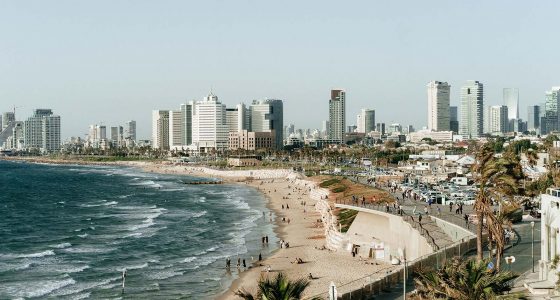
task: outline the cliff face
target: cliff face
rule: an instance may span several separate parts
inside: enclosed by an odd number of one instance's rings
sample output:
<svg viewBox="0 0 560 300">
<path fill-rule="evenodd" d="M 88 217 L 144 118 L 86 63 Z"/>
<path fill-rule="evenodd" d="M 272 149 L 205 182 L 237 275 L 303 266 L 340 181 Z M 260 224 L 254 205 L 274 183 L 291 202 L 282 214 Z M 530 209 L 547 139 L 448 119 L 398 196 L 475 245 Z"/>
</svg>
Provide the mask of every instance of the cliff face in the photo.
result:
<svg viewBox="0 0 560 300">
<path fill-rule="evenodd" d="M 314 182 L 300 179 L 292 174 L 287 178 L 294 181 L 295 184 L 308 190 L 310 198 L 317 201 L 314 208 L 321 214 L 321 218 L 324 226 L 326 242 L 325 247 L 331 250 L 336 251 L 342 249 L 347 239 L 344 234 L 339 232 L 338 227 L 338 222 L 337 218 L 333 213 L 328 201 L 328 197 L 330 193 L 328 189 L 324 188 L 320 188 L 318 184 Z"/>
</svg>

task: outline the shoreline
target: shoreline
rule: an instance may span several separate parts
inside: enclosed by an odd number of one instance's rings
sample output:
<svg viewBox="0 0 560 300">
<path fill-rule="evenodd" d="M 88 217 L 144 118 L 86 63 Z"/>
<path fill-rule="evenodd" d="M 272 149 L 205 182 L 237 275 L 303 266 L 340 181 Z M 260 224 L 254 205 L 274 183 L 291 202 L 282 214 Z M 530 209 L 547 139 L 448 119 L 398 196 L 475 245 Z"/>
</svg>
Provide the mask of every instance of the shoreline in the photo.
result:
<svg viewBox="0 0 560 300">
<path fill-rule="evenodd" d="M 254 266 L 238 273 L 238 277 L 230 282 L 229 287 L 213 297 L 220 300 L 241 299 L 233 293 L 241 288 L 256 295 L 257 280 L 262 276 L 274 275 L 278 272 L 284 272 L 291 280 L 306 278 L 310 273 L 314 277 L 305 291 L 303 297 L 318 296 L 327 297 L 326 287 L 332 282 L 341 288 L 346 284 L 363 278 L 369 275 L 392 267 L 384 262 L 352 257 L 349 252 L 326 250 L 325 222 L 321 221 L 323 217 L 316 206 L 318 199 L 317 195 L 311 196 L 311 191 L 317 186 L 313 181 L 294 179 L 292 171 L 266 169 L 249 171 L 217 170 L 199 166 L 177 165 L 170 163 L 141 161 L 98 162 L 67 160 L 62 161 L 54 159 L 21 158 L 6 160 L 21 161 L 33 163 L 95 165 L 104 166 L 108 165 L 139 168 L 146 172 L 177 175 L 184 175 L 207 178 L 212 177 L 220 179 L 225 183 L 236 184 L 244 184 L 258 190 L 266 200 L 266 207 L 275 214 L 273 230 L 279 240 L 290 242 L 290 248 L 278 248 L 270 252 L 268 256 Z M 271 273 L 264 271 L 266 265 L 271 267 Z M 295 259 L 301 259 L 303 263 L 295 263 Z M 283 217 L 292 222 L 282 222 Z M 289 204 L 290 208 L 285 210 L 285 206 Z M 240 176 L 249 174 L 252 176 Z"/>
</svg>

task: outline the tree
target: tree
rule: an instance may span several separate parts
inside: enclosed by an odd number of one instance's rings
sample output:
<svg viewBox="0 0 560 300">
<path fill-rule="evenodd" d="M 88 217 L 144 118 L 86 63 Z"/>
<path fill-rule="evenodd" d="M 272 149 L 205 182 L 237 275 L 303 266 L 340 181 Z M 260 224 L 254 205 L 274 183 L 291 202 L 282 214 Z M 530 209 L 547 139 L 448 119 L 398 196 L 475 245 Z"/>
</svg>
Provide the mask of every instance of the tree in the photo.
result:
<svg viewBox="0 0 560 300">
<path fill-rule="evenodd" d="M 236 291 L 235 294 L 243 299 L 250 300 L 254 300 L 258 299 L 265 300 L 290 300 L 301 299 L 302 296 L 305 289 L 309 286 L 310 282 L 303 278 L 293 281 L 289 280 L 284 273 L 280 272 L 273 278 L 262 276 L 258 281 L 258 288 L 256 296 L 242 289 Z M 312 298 L 316 300 L 320 298 Z"/>
<path fill-rule="evenodd" d="M 415 279 L 416 290 L 415 299 L 455 299 L 459 300 L 478 299 L 494 299 L 498 298 L 502 299 L 501 295 L 510 290 L 508 283 L 519 276 L 511 272 L 501 272 L 497 270 L 489 270 L 487 266 L 490 260 L 483 260 L 477 261 L 473 259 L 467 260 L 462 260 L 456 257 L 447 262 L 443 267 L 437 270 L 431 270 L 427 272 L 416 272 L 417 276 Z M 509 294 L 510 299 L 520 299 L 521 295 L 517 294 Z"/>
<path fill-rule="evenodd" d="M 503 204 L 513 203 L 513 196 L 517 194 L 519 181 L 522 176 L 522 171 L 520 166 L 518 157 L 512 152 L 506 152 L 501 158 L 494 158 L 494 151 L 490 146 L 485 144 L 480 147 L 476 157 L 476 162 L 473 166 L 473 175 L 475 182 L 478 187 L 478 192 L 475 201 L 474 210 L 477 216 L 477 258 L 480 262 L 483 257 L 482 241 L 484 221 L 487 222 L 488 231 L 496 245 L 497 253 L 497 260 L 496 267 L 499 271 L 501 264 L 501 257 L 505 244 L 503 222 L 499 220 L 498 216 L 501 212 L 495 215 L 492 209 L 492 202 L 496 201 Z"/>
</svg>

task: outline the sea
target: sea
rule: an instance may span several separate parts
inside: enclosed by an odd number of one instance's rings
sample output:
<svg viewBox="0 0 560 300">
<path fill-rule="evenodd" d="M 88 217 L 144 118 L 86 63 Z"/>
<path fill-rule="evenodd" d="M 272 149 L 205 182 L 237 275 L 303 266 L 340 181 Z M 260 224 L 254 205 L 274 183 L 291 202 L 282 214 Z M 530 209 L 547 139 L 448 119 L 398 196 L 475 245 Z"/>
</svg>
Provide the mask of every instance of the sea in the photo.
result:
<svg viewBox="0 0 560 300">
<path fill-rule="evenodd" d="M 6 161 L 0 161 L 0 299 L 212 299 L 225 291 L 244 269 L 236 267 L 237 259 L 245 259 L 247 266 L 257 262 L 260 253 L 265 258 L 277 248 L 278 240 L 274 232 L 274 215 L 266 206 L 267 200 L 259 191 L 241 184 L 191 185 L 184 182 L 210 180 L 196 177 L 148 173 L 136 168 L 103 166 L 56 165 Z M 263 246 L 261 239 L 264 235 L 269 237 L 269 244 Z M 227 270 L 224 265 L 227 258 L 231 259 L 231 269 Z M 123 290 L 123 271 L 127 272 Z"/>
</svg>

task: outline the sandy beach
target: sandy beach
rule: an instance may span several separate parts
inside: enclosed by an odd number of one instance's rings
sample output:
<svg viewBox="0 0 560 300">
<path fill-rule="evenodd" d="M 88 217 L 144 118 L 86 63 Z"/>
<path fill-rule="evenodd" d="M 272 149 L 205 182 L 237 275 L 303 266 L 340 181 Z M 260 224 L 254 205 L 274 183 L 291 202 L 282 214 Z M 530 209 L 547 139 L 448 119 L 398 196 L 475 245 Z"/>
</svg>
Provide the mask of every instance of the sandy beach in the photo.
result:
<svg viewBox="0 0 560 300">
<path fill-rule="evenodd" d="M 276 231 L 280 239 L 289 243 L 289 248 L 280 248 L 271 256 L 257 263 L 252 267 L 238 272 L 240 276 L 225 293 L 217 297 L 217 299 L 241 299 L 233 294 L 235 290 L 244 289 L 256 295 L 256 283 L 261 276 L 273 276 L 278 272 L 284 272 L 290 279 L 307 278 L 310 273 L 313 277 L 310 286 L 306 290 L 304 296 L 309 297 L 321 294 L 323 298 L 327 297 L 328 286 L 332 282 L 339 286 L 354 281 L 354 285 L 361 286 L 365 281 L 364 276 L 377 272 L 396 268 L 384 262 L 364 259 L 352 256 L 348 251 L 330 251 L 324 247 L 326 243 L 324 225 L 321 221 L 322 216 L 315 208 L 316 200 L 310 197 L 309 187 L 312 182 L 307 186 L 301 184 L 296 185 L 294 180 L 283 178 L 277 178 L 257 179 L 259 174 L 248 182 L 245 177 L 235 176 L 235 171 L 225 171 L 229 176 L 219 176 L 220 173 L 213 172 L 209 175 L 204 168 L 163 165 L 148 165 L 144 167 L 146 171 L 206 177 L 216 177 L 225 181 L 252 186 L 262 192 L 268 200 L 268 207 L 275 212 L 277 224 Z M 236 267 L 232 261 L 232 272 L 237 272 Z M 298 258 L 302 260 L 301 264 L 295 263 Z M 266 271 L 270 265 L 270 272 Z"/>
</svg>

